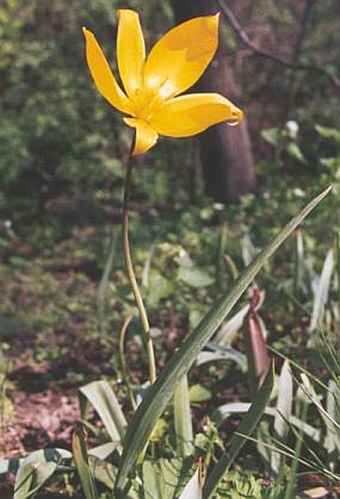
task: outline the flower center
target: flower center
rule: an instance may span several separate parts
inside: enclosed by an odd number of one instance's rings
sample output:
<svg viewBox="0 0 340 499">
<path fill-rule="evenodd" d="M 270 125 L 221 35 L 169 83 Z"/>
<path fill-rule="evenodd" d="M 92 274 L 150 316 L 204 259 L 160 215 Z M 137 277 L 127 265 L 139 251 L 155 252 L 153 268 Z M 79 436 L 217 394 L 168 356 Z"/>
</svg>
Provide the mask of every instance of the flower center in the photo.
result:
<svg viewBox="0 0 340 499">
<path fill-rule="evenodd" d="M 156 88 L 149 88 L 144 86 L 136 90 L 135 95 L 132 100 L 136 117 L 143 120 L 147 122 L 151 119 L 152 115 L 156 113 L 163 104 L 165 100 L 161 93 L 161 88 L 164 84 L 164 82 Z"/>
</svg>

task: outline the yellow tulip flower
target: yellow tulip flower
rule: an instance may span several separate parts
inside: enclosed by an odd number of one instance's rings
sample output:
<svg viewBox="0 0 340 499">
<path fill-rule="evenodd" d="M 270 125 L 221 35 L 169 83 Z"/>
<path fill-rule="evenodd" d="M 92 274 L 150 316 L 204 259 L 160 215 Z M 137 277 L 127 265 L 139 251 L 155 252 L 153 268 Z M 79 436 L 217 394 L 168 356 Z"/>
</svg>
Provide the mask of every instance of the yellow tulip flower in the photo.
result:
<svg viewBox="0 0 340 499">
<path fill-rule="evenodd" d="M 102 96 L 114 107 L 129 117 L 124 117 L 124 122 L 136 130 L 135 145 L 133 155 L 142 154 L 156 144 L 159 134 L 171 137 L 186 137 L 198 134 L 212 125 L 225 121 L 236 125 L 243 117 L 243 112 L 221 95 L 214 93 L 187 94 L 178 97 L 195 83 L 201 76 L 212 59 L 217 49 L 219 15 L 198 17 L 185 22 L 167 32 L 154 46 L 146 58 L 145 44 L 137 12 L 127 9 L 118 10 L 117 59 L 119 73 L 125 92 L 120 87 L 112 72 L 105 56 L 93 33 L 83 27 L 86 43 L 86 54 L 87 62 L 95 84 Z"/>
</svg>

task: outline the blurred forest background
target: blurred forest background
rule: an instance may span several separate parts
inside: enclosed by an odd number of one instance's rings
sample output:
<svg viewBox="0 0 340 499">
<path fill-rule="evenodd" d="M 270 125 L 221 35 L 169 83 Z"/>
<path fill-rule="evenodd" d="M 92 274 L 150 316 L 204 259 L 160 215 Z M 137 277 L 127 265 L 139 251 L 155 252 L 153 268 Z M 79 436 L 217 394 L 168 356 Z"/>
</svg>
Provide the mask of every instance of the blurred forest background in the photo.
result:
<svg viewBox="0 0 340 499">
<path fill-rule="evenodd" d="M 1 266 L 0 345 L 3 411 L 13 427 L 2 434 L 3 454 L 19 453 L 69 437 L 70 422 L 76 418 L 74 387 L 103 375 L 117 378 L 117 332 L 127 312 L 137 316 L 124 273 L 120 242 L 120 214 L 125 161 L 127 157 L 131 130 L 124 126 L 120 116 L 96 92 L 85 61 L 82 25 L 95 32 L 115 70 L 116 9 L 131 7 L 139 12 L 148 48 L 168 29 L 185 18 L 209 12 L 221 11 L 221 41 L 216 60 L 207 75 L 194 90 L 218 89 L 245 111 L 246 121 L 234 129 L 219 125 L 198 137 L 178 140 L 162 138 L 151 152 L 135 160 L 131 229 L 136 264 L 153 324 L 164 332 L 157 348 L 158 367 L 162 367 L 173 349 L 255 253 L 301 206 L 330 183 L 334 183 L 333 195 L 322 204 L 272 262 L 258 283 L 267 292 L 262 314 L 274 345 L 298 356 L 304 356 L 312 334 L 306 333 L 313 308 L 313 277 L 320 275 L 327 252 L 336 240 L 339 227 L 340 156 L 339 88 L 340 4 L 337 0 L 224 0 L 216 1 L 124 0 L 2 0 L 0 8 L 0 244 Z M 129 358 L 132 379 L 139 379 L 146 360 L 137 340 L 138 324 L 136 318 L 132 325 Z M 216 382 L 215 391 L 225 374 L 224 369 L 208 373 Z M 334 313 L 324 314 L 330 331 L 335 332 Z M 334 287 L 329 296 L 336 303 Z"/>
<path fill-rule="evenodd" d="M 2 217 L 14 221 L 38 221 L 60 196 L 87 199 L 86 206 L 106 197 L 120 199 L 120 189 L 123 172 L 122 161 L 126 152 L 129 136 L 118 115 L 104 103 L 95 91 L 84 60 L 84 47 L 81 26 L 85 25 L 94 31 L 114 65 L 116 9 L 125 6 L 139 10 L 149 47 L 174 21 L 172 2 L 56 1 L 51 2 L 6 0 L 0 10 L 1 48 L 1 189 L 0 208 Z M 221 44 L 218 56 L 222 67 L 219 71 L 221 82 L 210 82 L 210 87 L 218 86 L 245 111 L 252 146 L 243 136 L 243 142 L 230 160 L 232 169 L 239 156 L 243 157 L 239 169 L 243 171 L 243 163 L 247 160 L 250 169 L 257 162 L 258 189 L 284 169 L 288 178 L 303 175 L 303 185 L 311 182 L 324 171 L 319 159 L 332 155 L 334 145 L 316 130 L 316 125 L 337 128 L 339 119 L 338 106 L 339 81 L 336 77 L 340 36 L 338 26 L 339 6 L 337 1 L 257 1 L 224 2 L 234 17 L 234 26 L 222 10 L 221 19 Z M 174 204 L 184 191 L 190 194 L 189 202 L 194 202 L 203 192 L 197 139 L 177 141 L 164 140 L 147 159 L 140 160 L 145 164 L 142 176 L 152 178 L 159 194 L 156 202 Z M 186 11 L 181 12 L 181 2 L 174 2 L 178 19 L 220 10 L 224 3 L 194 1 L 186 2 Z M 219 200 L 226 201 L 235 194 L 235 188 L 215 193 L 213 178 L 219 178 L 220 173 L 208 163 L 208 153 L 203 159 L 206 185 Z M 293 132 L 284 133 L 285 123 L 292 119 L 300 126 L 296 139 Z M 256 189 L 253 180 L 240 191 Z M 230 136 L 240 132 L 228 129 Z M 275 59 L 288 61 L 282 65 Z M 146 164 L 157 164 L 150 169 Z M 264 51 L 273 57 L 263 56 Z"/>
</svg>

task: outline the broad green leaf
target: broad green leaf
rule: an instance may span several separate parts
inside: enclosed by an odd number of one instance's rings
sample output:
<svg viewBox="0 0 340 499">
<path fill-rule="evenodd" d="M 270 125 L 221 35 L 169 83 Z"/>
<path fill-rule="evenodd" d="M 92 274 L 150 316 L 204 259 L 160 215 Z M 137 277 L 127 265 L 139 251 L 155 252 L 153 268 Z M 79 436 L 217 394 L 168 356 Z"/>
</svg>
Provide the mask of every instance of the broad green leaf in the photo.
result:
<svg viewBox="0 0 340 499">
<path fill-rule="evenodd" d="M 21 463 L 17 473 L 14 488 L 14 499 L 24 499 L 30 497 L 37 492 L 55 471 L 57 467 L 57 461 L 58 457 L 55 455 L 49 460 L 47 460 L 44 451 L 38 451 L 30 454 Z"/>
<path fill-rule="evenodd" d="M 198 268 L 191 267 L 180 267 L 177 275 L 177 279 L 183 281 L 188 285 L 194 288 L 198 288 L 208 286 L 214 283 L 215 279 L 207 274 L 207 273 Z"/>
<path fill-rule="evenodd" d="M 169 460 L 160 459 L 154 462 L 148 461 L 143 462 L 143 491 L 145 499 L 152 499 L 156 497 L 161 497 L 165 499 L 173 499 L 178 479 L 179 470 L 176 465 L 179 467 L 178 463 L 174 464 Z"/>
<path fill-rule="evenodd" d="M 72 448 L 73 456 L 75 464 L 78 474 L 85 499 L 98 499 L 98 495 L 97 493 L 93 476 L 89 466 L 86 442 L 84 437 L 83 428 L 80 423 L 75 430 L 72 436 Z"/>
<path fill-rule="evenodd" d="M 235 282 L 229 292 L 220 298 L 192 333 L 186 339 L 164 368 L 155 382 L 149 389 L 127 429 L 121 463 L 116 484 L 118 491 L 123 487 L 129 472 L 143 450 L 157 421 L 165 409 L 171 397 L 178 382 L 189 370 L 199 353 L 225 319 L 266 262 L 283 242 L 322 199 L 331 192 L 331 185 L 313 200 L 296 216 L 282 230 L 258 255 L 239 277 Z"/>
<path fill-rule="evenodd" d="M 335 129 L 318 125 L 315 126 L 315 127 L 318 133 L 323 137 L 327 139 L 331 139 L 335 141 L 336 142 L 340 143 L 340 130 Z"/>
<path fill-rule="evenodd" d="M 335 170 L 335 175 L 339 175 L 338 174 L 337 172 L 340 167 L 340 155 L 339 157 L 329 158 L 320 158 L 320 164 L 331 170 Z"/>
<path fill-rule="evenodd" d="M 244 417 L 237 434 L 234 434 L 231 439 L 228 453 L 225 453 L 219 460 L 213 469 L 206 482 L 203 489 L 203 497 L 206 499 L 210 498 L 215 491 L 224 475 L 231 465 L 246 442 L 248 436 L 250 436 L 256 427 L 261 417 L 264 412 L 272 391 L 274 378 L 274 366 L 272 366 L 265 379 L 255 398 L 251 404 L 249 410 Z"/>
<path fill-rule="evenodd" d="M 26 461 L 29 456 L 31 460 L 38 462 L 44 461 L 47 462 L 63 463 L 65 460 L 70 461 L 72 458 L 72 453 L 64 449 L 56 448 L 47 448 L 41 450 L 35 451 L 23 458 L 17 459 L 9 459 L 0 461 L 0 475 L 5 474 L 9 472 L 16 474 L 20 466 Z"/>
<path fill-rule="evenodd" d="M 298 145 L 296 143 L 292 142 L 288 144 L 287 143 L 286 149 L 287 153 L 292 157 L 297 160 L 303 163 L 304 164 L 306 164 L 306 160 Z"/>
<path fill-rule="evenodd" d="M 142 467 L 143 473 L 143 497 L 146 499 L 162 498 L 163 499 L 174 499 L 178 497 L 180 491 L 188 481 L 193 472 L 192 467 L 194 461 L 190 459 L 185 461 L 175 458 L 173 459 L 158 459 L 155 461 L 145 460 Z"/>
<path fill-rule="evenodd" d="M 103 423 L 113 443 L 114 442 L 118 442 L 123 440 L 125 433 L 125 428 L 127 424 L 126 420 L 119 403 L 111 387 L 107 381 L 101 380 L 102 381 L 93 382 L 80 388 L 80 392 L 90 401 Z"/>
<path fill-rule="evenodd" d="M 212 395 L 211 391 L 207 389 L 207 388 L 200 384 L 195 384 L 190 387 L 189 392 L 189 398 L 191 403 L 198 403 L 209 400 L 212 396 Z"/>
<path fill-rule="evenodd" d="M 104 460 L 106 459 L 113 453 L 117 446 L 112 442 L 108 442 L 108 443 L 103 444 L 88 450 L 89 455 L 94 457 L 98 459 Z"/>
<path fill-rule="evenodd" d="M 108 489 L 112 490 L 114 486 L 114 482 L 116 477 L 117 472 L 117 468 L 112 464 L 108 462 L 101 459 L 96 458 L 89 454 L 89 466 L 94 477 L 97 481 L 105 485 Z"/>
<path fill-rule="evenodd" d="M 174 291 L 174 287 L 171 281 L 162 276 L 158 271 L 154 269 L 150 271 L 148 279 L 148 286 L 146 294 L 148 303 L 152 306 L 157 306 L 160 300 L 167 297 Z"/>
<path fill-rule="evenodd" d="M 263 139 L 267 141 L 269 143 L 275 146 L 276 146 L 280 143 L 281 137 L 280 129 L 278 128 L 272 128 L 264 130 L 261 133 Z"/>
</svg>

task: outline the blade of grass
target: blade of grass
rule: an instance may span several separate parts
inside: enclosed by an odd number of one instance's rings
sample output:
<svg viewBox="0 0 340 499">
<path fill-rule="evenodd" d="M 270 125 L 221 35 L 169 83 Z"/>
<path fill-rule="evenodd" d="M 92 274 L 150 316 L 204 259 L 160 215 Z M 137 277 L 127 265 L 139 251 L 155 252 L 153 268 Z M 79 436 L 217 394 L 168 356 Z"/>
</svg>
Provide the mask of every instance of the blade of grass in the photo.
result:
<svg viewBox="0 0 340 499">
<path fill-rule="evenodd" d="M 251 435 L 258 423 L 263 413 L 264 412 L 272 391 L 274 378 L 274 366 L 272 365 L 262 385 L 252 403 L 249 410 L 244 417 L 237 434 L 234 434 L 230 442 L 230 447 L 228 453 L 223 454 L 213 469 L 206 482 L 203 489 L 203 497 L 207 499 L 211 497 L 215 491 L 224 475 L 246 442 L 248 435 Z"/>
<path fill-rule="evenodd" d="M 302 384 L 300 386 L 305 394 L 314 405 L 318 411 L 324 422 L 327 428 L 340 432 L 340 423 L 336 421 L 326 409 L 322 405 L 320 401 L 320 396 L 316 392 L 313 386 L 310 382 L 308 377 L 303 372 L 301 375 Z"/>
<path fill-rule="evenodd" d="M 123 487 L 128 474 L 144 448 L 155 425 L 171 397 L 178 382 L 189 370 L 201 350 L 224 320 L 266 262 L 274 253 L 277 249 L 302 221 L 332 190 L 330 186 L 310 202 L 298 215 L 293 218 L 261 252 L 237 279 L 229 292 L 225 294 L 221 298 L 188 337 L 167 364 L 154 383 L 149 389 L 128 427 L 125 439 L 121 463 L 116 483 L 117 496 Z"/>
<path fill-rule="evenodd" d="M 298 364 L 297 362 L 280 352 L 272 346 L 268 346 L 269 350 L 272 352 L 276 355 L 289 362 L 291 366 L 295 367 L 297 369 L 301 372 L 307 375 L 311 379 L 322 388 L 327 391 L 328 390 L 328 386 L 318 378 L 310 373 L 307 369 Z"/>
<path fill-rule="evenodd" d="M 246 439 L 257 444 L 261 443 L 264 447 L 269 448 L 271 452 L 275 451 L 290 459 L 294 459 L 295 455 L 295 449 L 293 449 L 284 444 L 273 439 L 271 443 L 261 442 L 256 438 L 249 436 Z M 304 459 L 300 457 L 298 461 L 301 465 L 309 469 L 315 473 L 317 473 L 337 482 L 340 480 L 340 476 L 332 472 L 324 467 L 321 467 L 318 461 L 314 462 Z"/>
<path fill-rule="evenodd" d="M 293 456 L 292 461 L 290 467 L 289 479 L 286 488 L 284 499 L 294 499 L 296 496 L 295 491 L 296 481 L 299 465 L 299 460 L 301 456 L 303 441 L 303 430 L 301 429 L 298 433 Z M 305 421 L 307 416 L 308 406 L 307 404 L 303 404 L 301 408 L 301 413 L 300 411 L 299 418 L 303 421 Z"/>
<path fill-rule="evenodd" d="M 301 230 L 297 230 L 295 235 L 296 237 L 295 245 L 294 260 L 294 275 L 293 292 L 296 296 L 301 287 L 302 281 L 302 274 L 304 258 L 304 245 L 303 234 Z"/>
<path fill-rule="evenodd" d="M 101 280 L 99 285 L 98 292 L 98 314 L 102 322 L 105 315 L 105 304 L 106 296 L 113 265 L 114 257 L 116 249 L 118 237 L 116 231 L 111 237 L 108 254 Z"/>
</svg>

